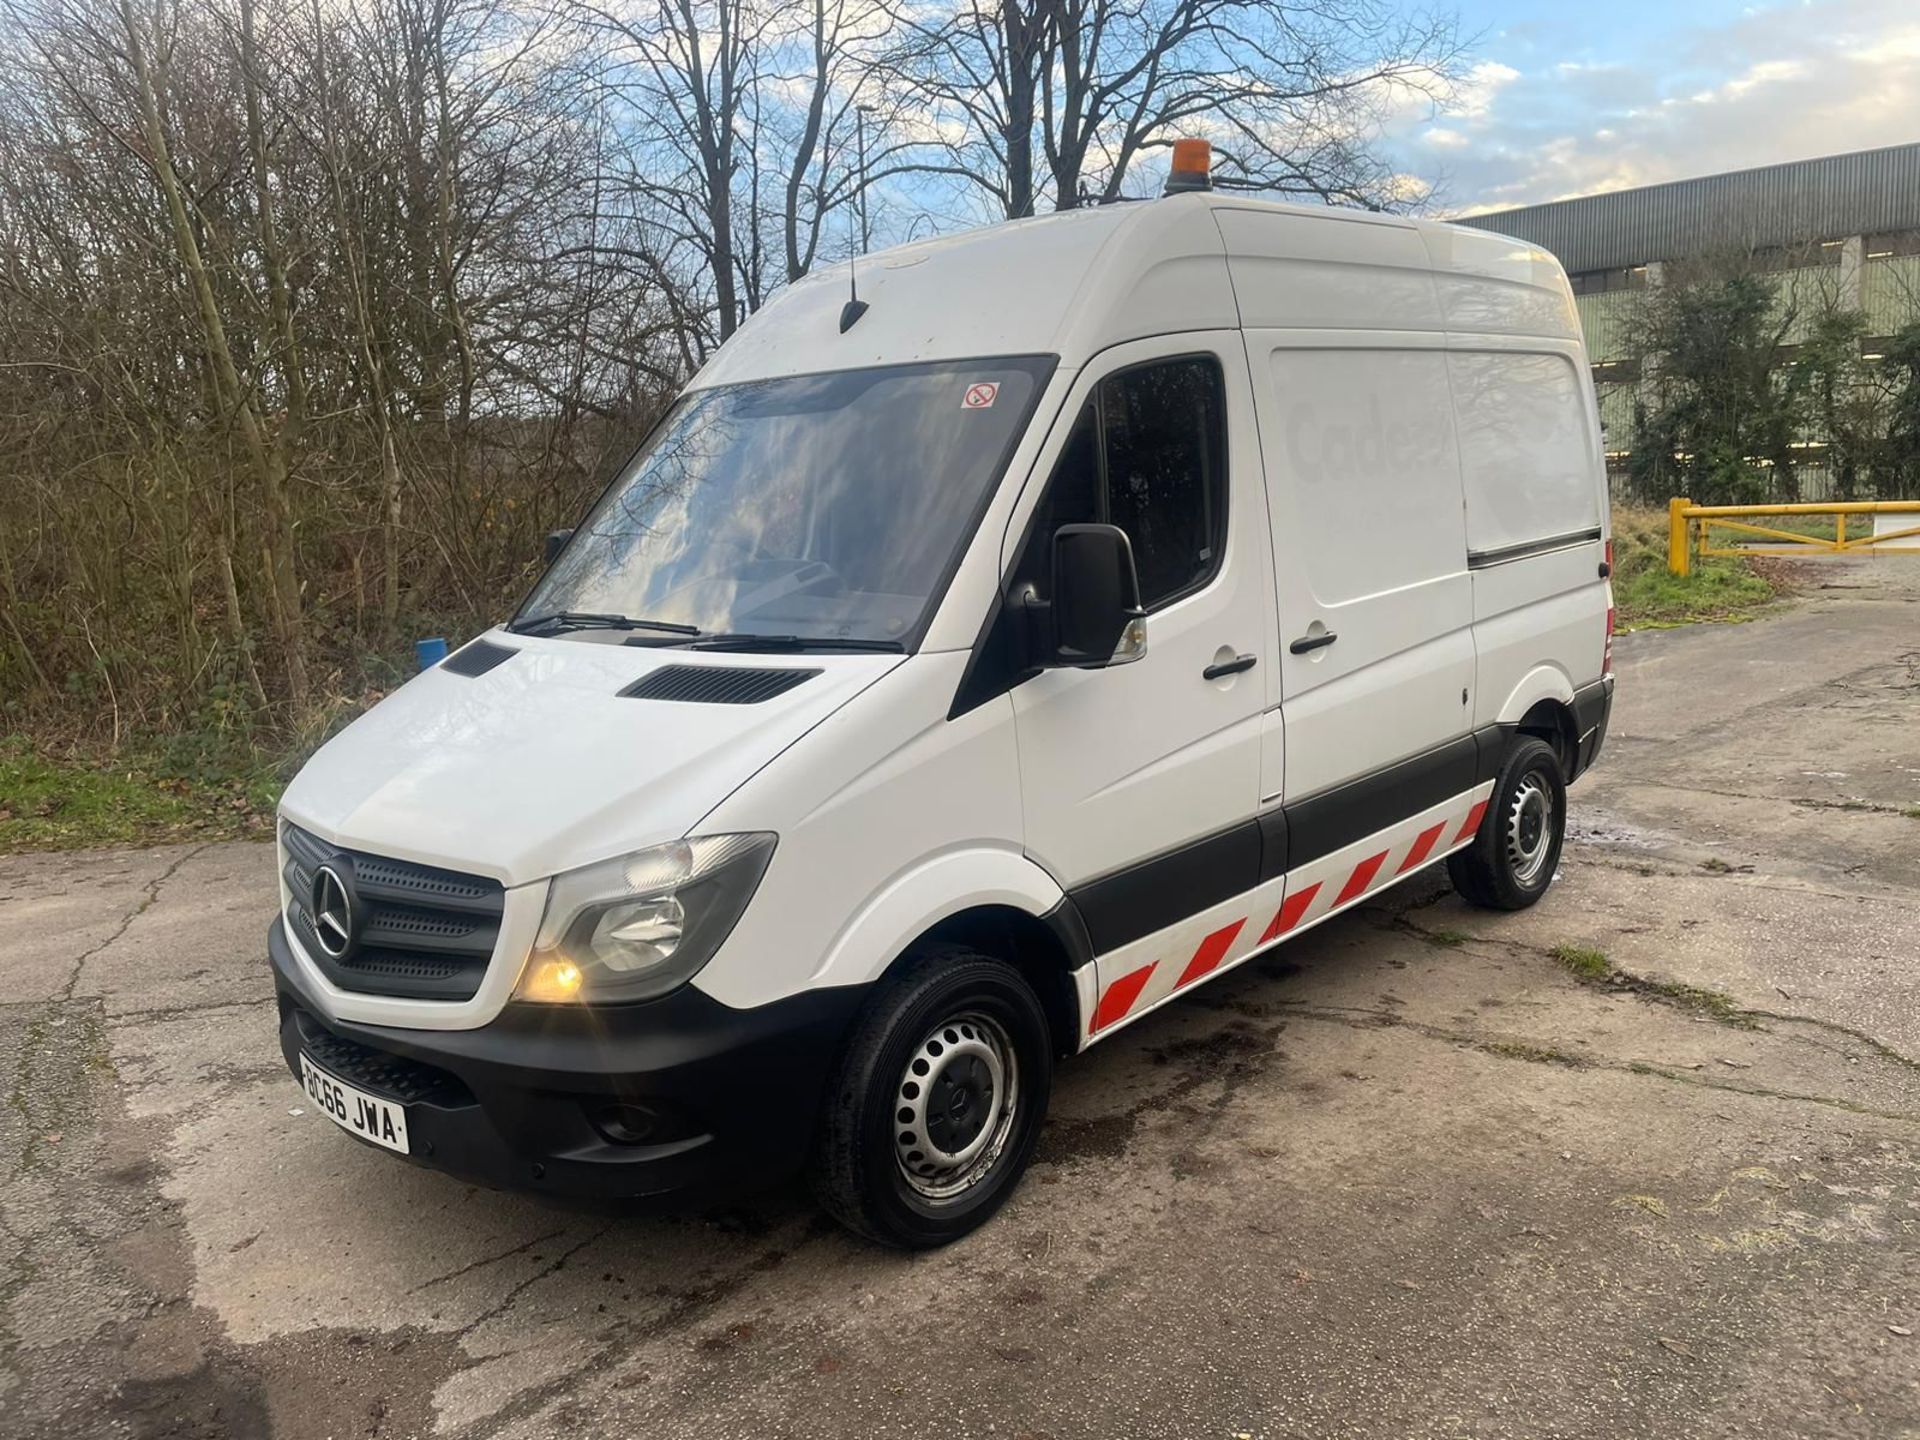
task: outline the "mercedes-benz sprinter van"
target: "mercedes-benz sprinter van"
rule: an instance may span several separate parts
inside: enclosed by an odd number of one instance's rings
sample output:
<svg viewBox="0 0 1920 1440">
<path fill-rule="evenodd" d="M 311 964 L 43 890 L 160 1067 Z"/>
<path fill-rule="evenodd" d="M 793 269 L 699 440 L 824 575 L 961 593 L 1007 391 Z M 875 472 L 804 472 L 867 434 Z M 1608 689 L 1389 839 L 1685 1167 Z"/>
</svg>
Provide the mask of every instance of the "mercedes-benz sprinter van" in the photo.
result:
<svg viewBox="0 0 1920 1440">
<path fill-rule="evenodd" d="M 1600 751 L 1612 698 L 1607 490 L 1594 400 L 1569 283 L 1551 256 L 1511 238 L 1390 216 L 1273 204 L 1197 188 L 1154 201 L 1079 210 L 894 249 L 795 283 L 716 352 L 555 556 L 517 615 L 401 688 L 323 747 L 286 791 L 279 828 L 283 907 L 269 934 L 284 1056 L 317 1105 L 362 1141 L 482 1182 L 578 1196 L 623 1197 L 754 1185 L 805 1169 L 828 1210 L 870 1238 L 925 1247 L 965 1234 L 1004 1202 L 1033 1154 L 1055 1066 L 1192 988 L 1436 863 L 1471 903 L 1513 910 L 1545 894 L 1562 846 L 1567 786 Z"/>
</svg>

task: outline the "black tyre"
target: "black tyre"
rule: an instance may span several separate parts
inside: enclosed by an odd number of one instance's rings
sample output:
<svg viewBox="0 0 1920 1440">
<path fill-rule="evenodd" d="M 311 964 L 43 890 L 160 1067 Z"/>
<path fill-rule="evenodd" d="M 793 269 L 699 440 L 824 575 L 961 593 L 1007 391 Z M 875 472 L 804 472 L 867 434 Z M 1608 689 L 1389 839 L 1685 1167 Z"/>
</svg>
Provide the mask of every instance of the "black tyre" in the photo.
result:
<svg viewBox="0 0 1920 1440">
<path fill-rule="evenodd" d="M 1474 842 L 1450 857 L 1447 869 L 1461 898 L 1478 907 L 1511 911 L 1530 907 L 1545 893 L 1556 871 L 1564 837 L 1566 810 L 1565 782 L 1555 749 L 1536 737 L 1518 736 L 1508 751 Z"/>
<path fill-rule="evenodd" d="M 875 994 L 853 1031 L 830 1088 L 811 1167 L 811 1184 L 823 1207 L 849 1228 L 876 1241 L 907 1248 L 932 1248 L 951 1242 L 985 1222 L 1009 1196 L 1029 1162 L 1049 1099 L 1053 1056 L 1048 1019 L 1034 990 L 1014 967 L 961 946 L 926 946 Z"/>
</svg>

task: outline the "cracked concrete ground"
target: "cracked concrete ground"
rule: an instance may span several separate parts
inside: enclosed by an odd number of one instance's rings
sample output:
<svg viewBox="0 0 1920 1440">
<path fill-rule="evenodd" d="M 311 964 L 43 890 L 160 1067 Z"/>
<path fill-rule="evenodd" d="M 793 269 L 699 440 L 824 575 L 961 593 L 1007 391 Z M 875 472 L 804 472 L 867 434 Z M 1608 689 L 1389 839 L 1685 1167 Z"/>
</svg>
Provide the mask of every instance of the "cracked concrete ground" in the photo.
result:
<svg viewBox="0 0 1920 1440">
<path fill-rule="evenodd" d="M 1064 1068 L 1040 1162 L 997 1222 L 947 1251 L 913 1258 L 860 1246 L 785 1191 L 718 1212 L 646 1217 L 583 1213 L 468 1186 L 356 1146 L 308 1108 L 278 1055 L 261 936 L 274 901 L 269 851 L 242 845 L 0 859 L 0 1435 L 141 1437 L 1002 1436 L 1920 1437 L 1920 817 L 1920 645 L 1920 568 L 1883 560 L 1824 571 L 1837 584 L 1755 624 L 1623 637 L 1614 731 L 1602 767 L 1573 791 L 1574 836 L 1553 893 L 1518 917 L 1470 912 L 1430 875 L 1199 991 Z M 1579 979 L 1553 953 L 1566 945 L 1603 951 L 1617 973 Z"/>
</svg>

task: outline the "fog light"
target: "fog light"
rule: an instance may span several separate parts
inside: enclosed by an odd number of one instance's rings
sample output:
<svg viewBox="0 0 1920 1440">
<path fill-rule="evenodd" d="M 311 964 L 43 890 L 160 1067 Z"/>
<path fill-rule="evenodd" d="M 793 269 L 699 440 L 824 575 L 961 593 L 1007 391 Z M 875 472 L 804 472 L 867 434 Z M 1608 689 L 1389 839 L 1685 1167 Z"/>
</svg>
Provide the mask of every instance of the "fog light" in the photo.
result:
<svg viewBox="0 0 1920 1440">
<path fill-rule="evenodd" d="M 640 1145 L 648 1142 L 659 1127 L 659 1118 L 654 1111 L 643 1105 L 617 1102 L 601 1105 L 589 1110 L 587 1117 L 602 1137 L 612 1143 L 626 1145 Z"/>
</svg>

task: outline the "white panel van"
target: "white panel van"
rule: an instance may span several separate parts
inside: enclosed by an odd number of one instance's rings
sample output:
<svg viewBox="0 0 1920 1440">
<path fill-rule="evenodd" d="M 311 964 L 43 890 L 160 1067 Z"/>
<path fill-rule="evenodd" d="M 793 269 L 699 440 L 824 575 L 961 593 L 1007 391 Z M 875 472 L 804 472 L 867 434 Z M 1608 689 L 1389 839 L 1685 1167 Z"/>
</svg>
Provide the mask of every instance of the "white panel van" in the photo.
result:
<svg viewBox="0 0 1920 1440">
<path fill-rule="evenodd" d="M 1600 751 L 1612 698 L 1607 494 L 1594 400 L 1569 285 L 1553 258 L 1514 239 L 1389 216 L 1271 204 L 1196 188 L 1157 201 L 1075 211 L 890 250 L 794 284 L 717 352 L 554 556 L 518 614 L 400 689 L 322 748 L 285 793 L 279 831 L 283 907 L 269 934 L 284 1056 L 319 1108 L 365 1142 L 488 1184 L 618 1198 L 739 1187 L 806 1169 L 826 1208 L 864 1235 L 903 1246 L 939 1245 L 977 1226 L 1005 1200 L 1034 1152 L 1055 1066 L 1183 992 L 1440 862 L 1470 903 L 1515 910 L 1544 895 L 1560 856 L 1568 786 Z"/>
</svg>

